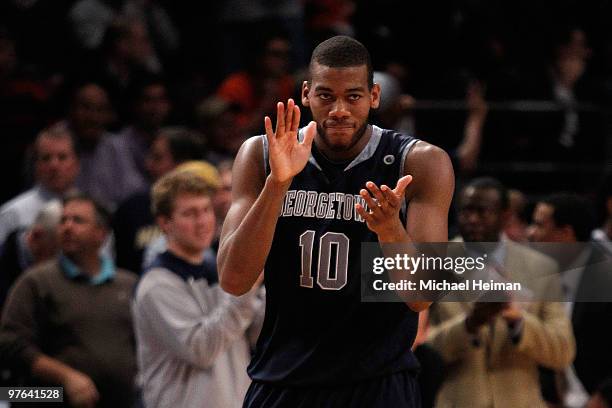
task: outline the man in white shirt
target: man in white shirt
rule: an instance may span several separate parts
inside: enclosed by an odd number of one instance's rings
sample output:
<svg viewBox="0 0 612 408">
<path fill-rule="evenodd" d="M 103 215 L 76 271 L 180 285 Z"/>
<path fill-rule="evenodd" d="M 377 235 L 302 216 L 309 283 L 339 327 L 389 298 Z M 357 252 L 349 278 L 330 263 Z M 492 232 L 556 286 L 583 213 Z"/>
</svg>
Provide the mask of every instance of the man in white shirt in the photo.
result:
<svg viewBox="0 0 612 408">
<path fill-rule="evenodd" d="M 77 158 L 73 141 L 69 132 L 61 127 L 42 131 L 37 137 L 34 147 L 35 157 L 35 176 L 36 182 L 33 187 L 4 204 L 0 209 L 0 243 L 4 241 L 11 232 L 19 228 L 26 228 L 30 226 L 41 209 L 48 203 L 54 200 L 60 200 L 64 195 L 75 187 L 75 183 L 79 170 L 79 162 Z"/>
</svg>

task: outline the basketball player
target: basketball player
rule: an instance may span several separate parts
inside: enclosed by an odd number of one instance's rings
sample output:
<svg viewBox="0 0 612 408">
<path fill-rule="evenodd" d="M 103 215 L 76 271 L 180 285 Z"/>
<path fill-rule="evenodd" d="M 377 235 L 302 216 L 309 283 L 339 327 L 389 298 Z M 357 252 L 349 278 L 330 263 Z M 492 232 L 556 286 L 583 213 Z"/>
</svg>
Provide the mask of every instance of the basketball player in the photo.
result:
<svg viewBox="0 0 612 408">
<path fill-rule="evenodd" d="M 227 291 L 236 295 L 247 293 L 264 269 L 267 298 L 265 322 L 248 372 L 253 381 L 245 399 L 245 407 L 420 407 L 415 374 L 418 364 L 410 349 L 417 330 L 418 311 L 427 307 L 428 303 L 360 303 L 360 251 L 362 242 L 447 242 L 447 217 L 454 184 L 453 171 L 447 154 L 437 147 L 390 130 L 384 130 L 367 123 L 369 111 L 379 105 L 380 87 L 373 83 L 372 66 L 368 52 L 362 44 L 348 37 L 338 36 L 325 41 L 314 50 L 310 65 L 310 79 L 302 85 L 302 104 L 310 109 L 315 120 L 299 131 L 300 111 L 293 101 L 278 104 L 275 131 L 269 117 L 265 118 L 266 135 L 248 139 L 238 153 L 234 168 L 233 201 L 223 228 L 218 261 L 221 285 Z M 399 216 L 405 200 L 407 204 L 406 216 Z"/>
</svg>

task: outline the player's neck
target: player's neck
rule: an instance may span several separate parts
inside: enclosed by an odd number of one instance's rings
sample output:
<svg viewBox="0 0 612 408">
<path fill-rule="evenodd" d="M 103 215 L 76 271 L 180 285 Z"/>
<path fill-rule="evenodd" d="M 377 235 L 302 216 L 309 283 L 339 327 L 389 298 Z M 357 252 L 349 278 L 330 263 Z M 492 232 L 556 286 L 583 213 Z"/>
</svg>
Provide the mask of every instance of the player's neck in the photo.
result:
<svg viewBox="0 0 612 408">
<path fill-rule="evenodd" d="M 334 150 L 330 148 L 320 138 L 315 138 L 315 145 L 318 150 L 325 158 L 331 162 L 341 162 L 353 159 L 359 155 L 369 142 L 372 135 L 372 125 L 367 125 L 363 134 L 355 144 L 346 150 Z"/>
</svg>

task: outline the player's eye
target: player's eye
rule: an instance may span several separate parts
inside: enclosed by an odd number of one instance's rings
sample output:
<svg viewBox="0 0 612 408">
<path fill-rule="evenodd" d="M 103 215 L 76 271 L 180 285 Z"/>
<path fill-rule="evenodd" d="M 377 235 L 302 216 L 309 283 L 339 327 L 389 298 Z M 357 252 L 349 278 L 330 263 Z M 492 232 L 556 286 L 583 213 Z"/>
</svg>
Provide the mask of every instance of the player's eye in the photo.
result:
<svg viewBox="0 0 612 408">
<path fill-rule="evenodd" d="M 331 95 L 326 93 L 325 93 L 318 94 L 318 96 L 321 100 L 328 101 L 326 100 L 331 100 Z"/>
<path fill-rule="evenodd" d="M 361 95 L 357 94 L 352 94 L 348 96 L 348 99 L 352 101 L 356 101 L 360 99 L 361 97 Z"/>
</svg>

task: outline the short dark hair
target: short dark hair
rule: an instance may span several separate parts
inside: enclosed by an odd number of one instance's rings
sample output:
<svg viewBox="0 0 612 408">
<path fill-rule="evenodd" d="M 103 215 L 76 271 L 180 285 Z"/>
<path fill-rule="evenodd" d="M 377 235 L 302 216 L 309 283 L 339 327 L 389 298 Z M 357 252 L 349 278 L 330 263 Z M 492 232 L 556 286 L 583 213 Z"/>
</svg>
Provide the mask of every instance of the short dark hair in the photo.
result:
<svg viewBox="0 0 612 408">
<path fill-rule="evenodd" d="M 94 208 L 96 220 L 99 226 L 103 227 L 105 229 L 109 229 L 110 227 L 111 214 L 109 210 L 98 201 L 88 194 L 81 192 L 76 191 L 68 194 L 64 197 L 62 202 L 64 206 L 69 203 L 73 201 L 82 201 L 90 203 Z"/>
<path fill-rule="evenodd" d="M 495 190 L 498 194 L 501 210 L 505 210 L 509 208 L 509 193 L 507 188 L 498 180 L 494 178 L 490 177 L 479 177 L 472 180 L 464 187 L 464 191 L 468 188 L 472 188 L 480 190 L 488 189 Z"/>
<path fill-rule="evenodd" d="M 348 36 L 335 36 L 320 43 L 314 50 L 311 57 L 310 65 L 311 71 L 313 63 L 317 63 L 332 68 L 342 68 L 366 65 L 367 69 L 368 83 L 369 90 L 373 88 L 373 68 L 370 54 L 364 45 L 358 41 Z"/>
<path fill-rule="evenodd" d="M 170 153 L 175 163 L 179 164 L 188 161 L 197 160 L 201 160 L 204 158 L 205 148 L 204 137 L 197 132 L 186 127 L 175 126 L 177 127 L 166 127 L 161 129 L 158 133 L 157 138 L 162 137 L 166 139 Z"/>
<path fill-rule="evenodd" d="M 594 227 L 594 219 L 589 202 L 585 199 L 575 194 L 567 193 L 557 193 L 544 198 L 541 202 L 554 208 L 552 217 L 554 222 L 557 227 L 570 226 L 573 230 L 576 237 L 577 241 L 584 242 L 589 241 L 591 232 Z"/>
</svg>

